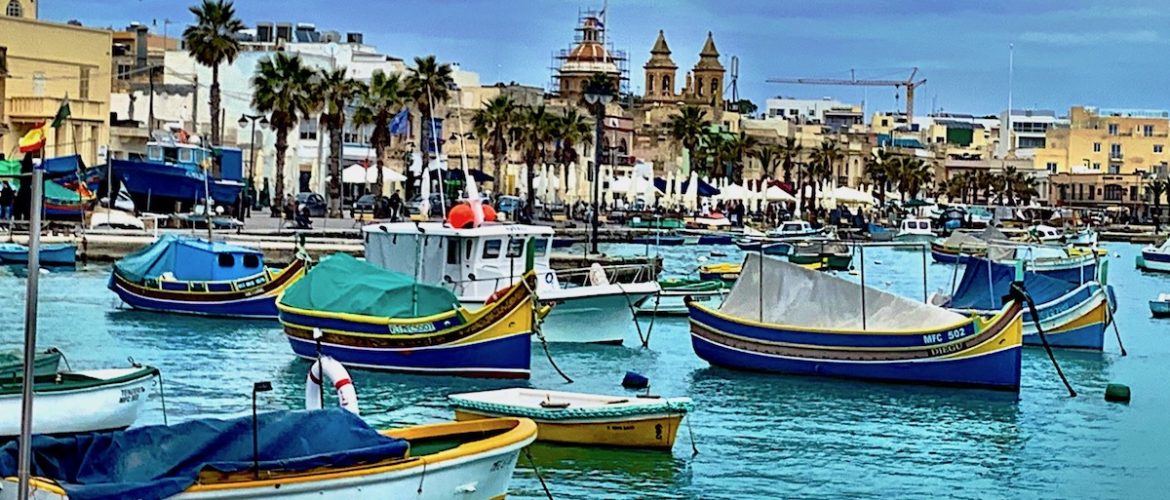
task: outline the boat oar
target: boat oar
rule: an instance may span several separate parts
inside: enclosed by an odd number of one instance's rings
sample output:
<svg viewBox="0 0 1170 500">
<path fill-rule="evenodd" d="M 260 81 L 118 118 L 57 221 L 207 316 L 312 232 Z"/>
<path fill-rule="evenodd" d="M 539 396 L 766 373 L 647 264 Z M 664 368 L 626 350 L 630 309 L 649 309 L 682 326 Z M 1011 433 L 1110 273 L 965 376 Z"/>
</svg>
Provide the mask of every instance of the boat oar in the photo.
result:
<svg viewBox="0 0 1170 500">
<path fill-rule="evenodd" d="M 1024 286 L 1022 282 L 1018 281 L 1011 284 L 1013 295 L 1017 295 L 1017 299 L 1022 298 L 1027 305 L 1040 338 L 1045 349 L 1057 373 L 1069 392 L 1070 397 L 1075 397 L 1078 395 L 1067 379 L 1057 361 L 1039 320 L 1040 316 L 1036 307 L 1033 299 Z"/>
</svg>

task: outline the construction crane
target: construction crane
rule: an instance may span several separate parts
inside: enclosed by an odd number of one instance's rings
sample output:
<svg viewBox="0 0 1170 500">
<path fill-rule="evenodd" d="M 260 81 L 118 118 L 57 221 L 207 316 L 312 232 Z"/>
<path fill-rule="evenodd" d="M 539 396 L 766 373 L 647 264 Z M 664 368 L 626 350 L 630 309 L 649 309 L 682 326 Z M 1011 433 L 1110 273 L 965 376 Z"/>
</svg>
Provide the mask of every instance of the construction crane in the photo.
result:
<svg viewBox="0 0 1170 500">
<path fill-rule="evenodd" d="M 907 117 L 907 123 L 911 123 L 914 115 L 914 93 L 916 88 L 926 83 L 926 79 L 915 81 L 918 68 L 914 67 L 907 80 L 860 80 L 853 77 L 849 79 L 801 78 L 783 78 L 767 79 L 768 83 L 816 85 L 839 85 L 862 86 L 891 86 L 897 88 L 905 88 L 906 98 L 905 112 Z"/>
</svg>

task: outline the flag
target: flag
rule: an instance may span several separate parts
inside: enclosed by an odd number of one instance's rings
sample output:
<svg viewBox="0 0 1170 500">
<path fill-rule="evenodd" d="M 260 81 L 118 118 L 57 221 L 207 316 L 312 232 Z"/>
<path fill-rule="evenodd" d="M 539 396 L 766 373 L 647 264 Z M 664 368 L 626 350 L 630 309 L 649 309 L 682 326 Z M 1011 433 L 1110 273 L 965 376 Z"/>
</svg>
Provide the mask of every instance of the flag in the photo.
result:
<svg viewBox="0 0 1170 500">
<path fill-rule="evenodd" d="M 403 109 L 394 117 L 389 125 L 391 135 L 405 136 L 409 134 L 409 115 L 407 110 Z"/>
<path fill-rule="evenodd" d="M 45 122 L 39 122 L 18 141 L 20 153 L 30 153 L 40 151 L 44 146 L 47 139 L 45 132 Z"/>
<path fill-rule="evenodd" d="M 51 125 L 51 127 L 55 129 L 60 127 L 66 119 L 68 119 L 71 115 L 70 105 L 68 95 L 66 95 L 55 116 Z"/>
</svg>

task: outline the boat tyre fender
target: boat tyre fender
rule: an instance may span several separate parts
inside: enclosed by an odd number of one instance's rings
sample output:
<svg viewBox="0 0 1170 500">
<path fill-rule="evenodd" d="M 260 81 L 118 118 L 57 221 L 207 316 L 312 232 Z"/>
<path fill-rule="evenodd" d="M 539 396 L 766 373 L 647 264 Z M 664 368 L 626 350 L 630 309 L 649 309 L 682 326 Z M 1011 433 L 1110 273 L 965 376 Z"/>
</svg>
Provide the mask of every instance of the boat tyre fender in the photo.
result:
<svg viewBox="0 0 1170 500">
<path fill-rule="evenodd" d="M 317 374 L 323 374 L 333 385 L 337 393 L 340 406 L 355 415 L 360 415 L 356 390 L 347 371 L 341 363 L 328 356 L 322 356 L 313 364 L 308 373 L 305 390 L 305 409 L 310 410 L 321 409 L 323 404 L 322 400 L 321 381 Z"/>
<path fill-rule="evenodd" d="M 485 301 L 485 306 L 494 303 L 498 300 L 502 298 L 511 290 L 511 286 L 507 286 L 494 291 Z"/>
</svg>

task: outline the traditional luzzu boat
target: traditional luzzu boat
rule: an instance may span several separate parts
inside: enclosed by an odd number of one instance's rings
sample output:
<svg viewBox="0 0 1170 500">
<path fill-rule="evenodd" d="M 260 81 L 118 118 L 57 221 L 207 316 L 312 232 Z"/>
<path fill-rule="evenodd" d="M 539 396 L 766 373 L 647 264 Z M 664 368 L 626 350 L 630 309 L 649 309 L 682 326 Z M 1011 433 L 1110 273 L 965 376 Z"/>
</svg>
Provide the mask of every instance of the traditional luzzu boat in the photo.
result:
<svg viewBox="0 0 1170 500">
<path fill-rule="evenodd" d="M 793 244 L 791 249 L 787 256 L 788 261 L 794 264 L 805 266 L 820 264 L 832 270 L 848 270 L 852 264 L 853 254 L 849 246 L 837 241 L 801 241 Z"/>
<path fill-rule="evenodd" d="M 1156 300 L 1149 301 L 1149 306 L 1153 317 L 1158 318 L 1163 318 L 1170 317 L 1170 293 L 1161 293 Z"/>
<path fill-rule="evenodd" d="M 42 244 L 39 249 L 40 265 L 45 266 L 73 266 L 76 262 L 76 245 L 72 243 L 58 243 L 56 244 Z M 7 264 L 27 264 L 29 251 L 27 246 L 14 243 L 2 243 L 0 247 L 0 262 Z"/>
<path fill-rule="evenodd" d="M 964 315 L 881 291 L 824 273 L 811 271 L 774 258 L 747 255 L 744 271 L 721 308 L 714 308 L 690 302 L 691 342 L 697 356 L 716 366 L 745 370 L 938 385 L 971 386 L 1017 391 L 1020 383 L 1022 332 L 1020 303 L 1013 300 L 991 319 Z M 854 311 L 858 314 L 825 314 L 825 303 L 840 311 Z"/>
<path fill-rule="evenodd" d="M 993 226 L 989 226 L 979 233 L 971 233 L 956 231 L 945 239 L 936 239 L 931 242 L 931 251 L 933 260 L 940 263 L 951 264 L 964 264 L 970 256 L 981 257 L 986 256 L 988 246 L 993 242 L 1007 242 L 1007 236 Z"/>
<path fill-rule="evenodd" d="M 639 315 L 682 316 L 689 314 L 684 299 L 689 296 L 691 300 L 698 302 L 721 302 L 731 290 L 728 283 L 722 279 L 710 280 L 692 280 L 675 278 L 658 281 L 662 291 L 657 295 L 646 297 L 635 305 L 635 309 Z"/>
<path fill-rule="evenodd" d="M 671 398 L 610 396 L 520 388 L 490 391 L 450 395 L 449 399 L 454 409 L 457 421 L 468 421 L 498 417 L 522 417 L 534 420 L 538 428 L 538 440 L 566 444 L 661 449 L 672 449 L 682 419 L 693 408 L 689 398 Z"/>
<path fill-rule="evenodd" d="M 71 371 L 56 371 L 43 376 L 39 372 L 34 381 L 35 405 L 33 414 L 32 431 L 37 434 L 63 434 L 122 429 L 133 424 L 147 396 L 147 389 L 159 372 L 157 368 L 139 365 L 124 368 Z M 22 376 L 0 381 L 0 436 L 17 436 L 20 432 L 22 397 Z M 35 364 L 41 364 L 39 355 Z"/>
<path fill-rule="evenodd" d="M 1096 249 L 1040 245 L 1007 245 L 993 244 L 988 247 L 987 257 L 995 262 L 1014 267 L 1017 262 L 1022 263 L 1024 270 L 1038 273 L 1048 277 L 1078 284 L 1098 280 L 1098 264 L 1101 256 Z"/>
<path fill-rule="evenodd" d="M 287 287 L 303 276 L 307 265 L 307 258 L 300 256 L 284 269 L 274 270 L 264 266 L 263 254 L 258 250 L 217 242 L 211 242 L 191 236 L 169 233 L 161 236 L 155 243 L 114 263 L 109 286 L 125 304 L 137 309 L 161 312 L 230 317 L 261 318 L 277 318 L 276 297 Z"/>
<path fill-rule="evenodd" d="M 1095 281 L 1078 284 L 1052 278 L 1032 272 L 1023 272 L 1023 285 L 1036 304 L 1041 326 L 1050 345 L 1054 347 L 1103 350 L 1105 331 L 1113 314 L 1108 288 Z M 933 301 L 949 309 L 965 314 L 978 314 L 989 318 L 1002 308 L 1002 298 L 1010 294 L 1011 285 L 1017 276 L 1015 268 L 972 257 L 967 263 L 964 273 L 953 294 Z M 1043 345 L 1030 311 L 1024 311 L 1023 316 L 1024 345 Z"/>
<path fill-rule="evenodd" d="M 38 435 L 33 438 L 32 497 L 40 500 L 75 498 L 170 498 L 193 499 L 279 498 L 286 499 L 363 498 L 449 500 L 491 500 L 505 498 L 521 450 L 536 439 L 537 427 L 530 419 L 511 418 L 442 423 L 378 431 L 347 410 L 334 408 L 315 411 L 282 411 L 258 414 L 254 426 L 252 416 L 230 419 L 199 419 L 171 426 L 146 426 L 113 433 L 95 433 L 59 438 Z M 0 447 L 0 474 L 4 474 L 3 495 L 16 495 L 16 441 Z"/>
<path fill-rule="evenodd" d="M 1136 259 L 1136 265 L 1138 269 L 1149 271 L 1170 272 L 1170 238 L 1157 245 L 1150 245 L 1143 248 L 1141 254 Z"/>
<path fill-rule="evenodd" d="M 408 275 L 386 270 L 344 254 L 335 254 L 322 260 L 303 278 L 288 288 L 278 300 L 279 317 L 294 354 L 311 360 L 320 354 L 330 356 L 348 367 L 424 374 L 503 378 L 528 378 L 530 371 L 531 334 L 538 315 L 530 289 L 535 286 L 535 274 L 526 274 L 514 285 L 502 289 L 477 310 L 465 309 L 451 291 L 441 286 L 425 284 Z"/>
<path fill-rule="evenodd" d="M 23 377 L 23 354 L 19 349 L 9 351 L 0 351 L 0 382 L 6 382 Z M 51 376 L 57 373 L 63 355 L 57 348 L 50 348 L 45 351 L 37 354 L 34 358 L 34 377 L 38 379 Z"/>
</svg>

